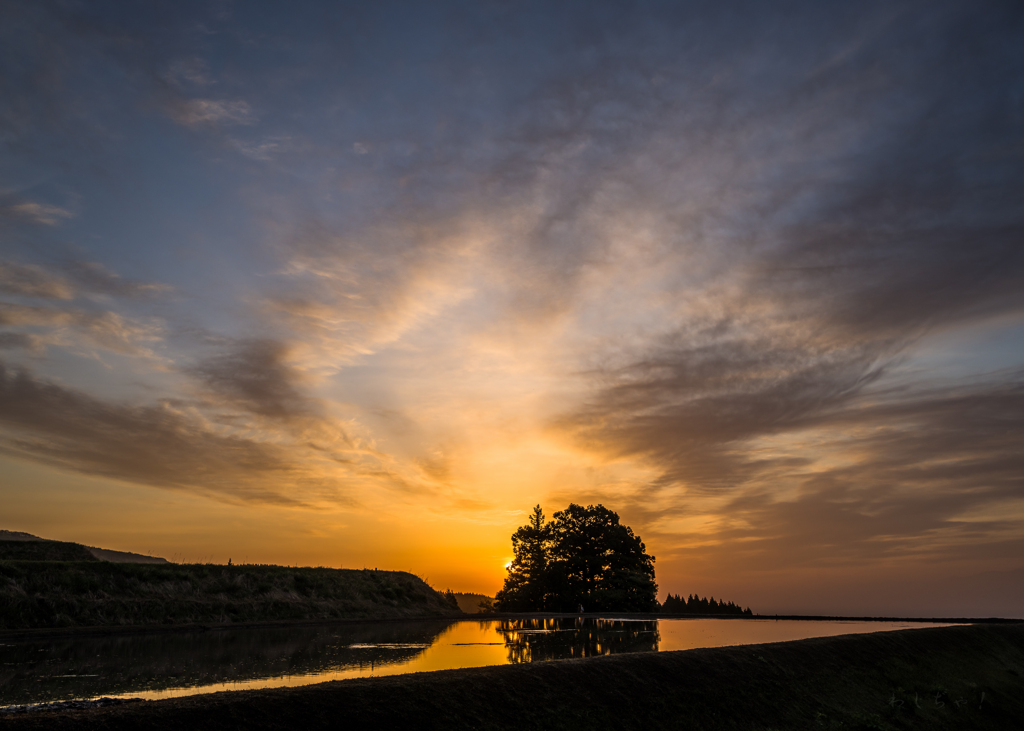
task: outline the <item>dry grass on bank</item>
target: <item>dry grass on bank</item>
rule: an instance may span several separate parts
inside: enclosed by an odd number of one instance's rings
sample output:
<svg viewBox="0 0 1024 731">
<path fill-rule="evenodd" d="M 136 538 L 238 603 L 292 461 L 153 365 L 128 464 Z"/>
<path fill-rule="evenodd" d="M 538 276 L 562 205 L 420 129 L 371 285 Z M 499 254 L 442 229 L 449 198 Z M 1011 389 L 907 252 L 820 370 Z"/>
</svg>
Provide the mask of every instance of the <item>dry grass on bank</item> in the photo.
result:
<svg viewBox="0 0 1024 731">
<path fill-rule="evenodd" d="M 403 572 L 253 565 L 167 564 L 118 564 L 96 561 L 0 561 L 0 629 L 99 626 L 133 626 L 359 618 L 459 616 L 455 603 L 412 574 Z"/>
</svg>

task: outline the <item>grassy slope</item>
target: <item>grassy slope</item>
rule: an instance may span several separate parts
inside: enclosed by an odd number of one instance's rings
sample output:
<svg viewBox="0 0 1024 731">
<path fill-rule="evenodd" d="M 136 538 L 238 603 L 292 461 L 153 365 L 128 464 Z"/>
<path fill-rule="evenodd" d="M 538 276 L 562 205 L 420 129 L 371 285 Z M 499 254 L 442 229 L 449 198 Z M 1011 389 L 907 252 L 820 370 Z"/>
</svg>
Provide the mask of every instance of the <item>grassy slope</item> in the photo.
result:
<svg viewBox="0 0 1024 731">
<path fill-rule="evenodd" d="M 0 561 L 0 629 L 89 626 L 217 623 L 376 617 L 446 616 L 459 615 L 458 610 L 416 576 L 402 572 L 240 565 L 118 564 L 102 562 Z"/>
<path fill-rule="evenodd" d="M 1024 625 L 977 625 L 813 639 L 789 643 L 599 657 L 590 659 L 350 680 L 292 689 L 233 692 L 78 711 L 0 717 L 0 729 L 242 729 L 382 729 L 386 728 L 567 729 L 946 729 L 1024 729 Z"/>
<path fill-rule="evenodd" d="M 93 562 L 98 560 L 87 547 L 76 543 L 40 540 L 30 541 L 5 541 L 0 541 L 0 561 L 82 561 Z"/>
<path fill-rule="evenodd" d="M 76 543 L 54 541 L 37 537 L 27 533 L 0 529 L 0 560 L 38 560 L 61 561 L 101 560 L 119 563 L 155 563 L 164 564 L 169 563 L 166 559 L 129 552 L 86 546 Z M 27 543 L 34 545 L 23 545 Z"/>
</svg>

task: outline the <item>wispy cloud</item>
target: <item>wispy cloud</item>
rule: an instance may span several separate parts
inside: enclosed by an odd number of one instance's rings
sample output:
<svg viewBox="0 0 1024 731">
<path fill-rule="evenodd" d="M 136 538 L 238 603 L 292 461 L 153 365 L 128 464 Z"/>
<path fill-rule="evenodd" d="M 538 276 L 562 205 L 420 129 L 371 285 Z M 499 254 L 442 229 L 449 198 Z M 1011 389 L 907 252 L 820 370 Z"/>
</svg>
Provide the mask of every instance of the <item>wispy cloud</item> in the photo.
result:
<svg viewBox="0 0 1024 731">
<path fill-rule="evenodd" d="M 10 219 L 24 221 L 47 226 L 56 226 L 62 221 L 73 217 L 74 213 L 66 209 L 57 206 L 30 201 L 23 201 L 14 203 L 0 204 L 0 219 Z"/>
<path fill-rule="evenodd" d="M 300 483 L 308 471 L 279 445 L 216 432 L 198 415 L 169 402 L 148 406 L 132 406 L 107 403 L 80 392 L 37 379 L 25 371 L 14 372 L 0 365 L 0 450 L 67 469 L 160 487 L 196 491 L 226 499 L 292 505 L 307 503 L 307 497 L 281 485 Z"/>
<path fill-rule="evenodd" d="M 144 282 L 124 278 L 98 262 L 72 261 L 60 267 L 46 267 L 36 264 L 24 264 L 8 261 L 0 261 L 0 293 L 11 295 L 61 300 L 68 300 L 84 295 L 99 295 L 123 298 L 137 298 L 167 292 L 172 289 L 169 285 L 157 282 Z"/>
<path fill-rule="evenodd" d="M 273 136 L 252 141 L 245 141 L 231 138 L 230 142 L 236 149 L 248 158 L 264 162 L 270 161 L 279 155 L 290 151 L 294 145 L 291 138 L 287 136 Z"/>
<path fill-rule="evenodd" d="M 130 298 L 149 296 L 170 291 L 172 287 L 166 283 L 137 281 L 124 278 L 98 262 L 75 261 L 68 264 L 66 270 L 70 278 L 77 284 L 81 291 L 92 294 L 107 295 L 115 297 Z"/>
<path fill-rule="evenodd" d="M 0 293 L 14 295 L 52 299 L 65 300 L 71 299 L 74 295 L 74 289 L 71 283 L 64 277 L 55 274 L 37 265 L 0 261 Z"/>
<path fill-rule="evenodd" d="M 0 349 L 23 349 L 40 355 L 43 351 L 43 339 L 37 336 L 24 333 L 0 332 Z"/>
<path fill-rule="evenodd" d="M 230 352 L 209 358 L 190 370 L 215 394 L 258 415 L 280 419 L 311 415 L 313 411 L 311 400 L 303 395 L 298 387 L 303 377 L 287 363 L 288 347 L 283 343 L 264 339 L 239 342 Z"/>
<path fill-rule="evenodd" d="M 193 126 L 205 124 L 228 124 L 247 125 L 256 123 L 256 117 L 249 104 L 242 100 L 185 99 L 175 101 L 168 106 L 168 113 L 176 121 L 184 125 Z"/>
<path fill-rule="evenodd" d="M 19 328 L 35 328 L 34 343 L 73 346 L 73 340 L 65 330 L 81 335 L 92 346 L 97 346 L 113 352 L 129 355 L 152 355 L 149 346 L 163 338 L 162 328 L 159 323 L 132 320 L 112 311 L 93 311 L 35 306 L 27 306 L 0 302 L 0 326 Z"/>
<path fill-rule="evenodd" d="M 217 83 L 210 72 L 209 65 L 203 58 L 193 56 L 193 57 L 179 59 L 171 63 L 166 76 L 172 82 L 180 85 L 191 84 L 201 87 L 206 87 Z"/>
</svg>

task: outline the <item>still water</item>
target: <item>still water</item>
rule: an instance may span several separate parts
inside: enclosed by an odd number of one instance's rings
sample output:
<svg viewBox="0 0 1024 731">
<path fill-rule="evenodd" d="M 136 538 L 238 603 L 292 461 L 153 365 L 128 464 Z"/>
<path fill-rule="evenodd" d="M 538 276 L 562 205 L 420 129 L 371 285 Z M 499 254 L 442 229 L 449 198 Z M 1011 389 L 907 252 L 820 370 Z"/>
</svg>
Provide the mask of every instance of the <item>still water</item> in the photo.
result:
<svg viewBox="0 0 1024 731">
<path fill-rule="evenodd" d="M 264 629 L 232 629 L 160 634 L 22 641 L 0 640 L 0 706 L 106 697 L 167 698 L 215 691 L 294 686 L 339 679 L 583 657 L 619 653 L 666 651 L 793 640 L 813 637 L 944 625 L 900 622 L 783 621 L 748 619 L 673 619 L 649 620 L 570 618 L 507 620 L 417 621 Z"/>
</svg>

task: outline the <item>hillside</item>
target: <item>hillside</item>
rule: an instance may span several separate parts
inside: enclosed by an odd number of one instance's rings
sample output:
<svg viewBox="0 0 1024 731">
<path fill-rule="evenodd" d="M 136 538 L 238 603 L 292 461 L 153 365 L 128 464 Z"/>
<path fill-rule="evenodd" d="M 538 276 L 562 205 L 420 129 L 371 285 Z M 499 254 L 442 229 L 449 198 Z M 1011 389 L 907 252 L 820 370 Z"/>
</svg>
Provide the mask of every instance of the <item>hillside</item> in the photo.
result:
<svg viewBox="0 0 1024 731">
<path fill-rule="evenodd" d="M 42 538 L 24 532 L 0 530 L 0 560 L 98 560 L 116 563 L 141 563 L 164 564 L 169 563 L 166 559 L 129 552 L 93 547 L 75 543 L 56 541 Z M 65 548 L 38 546 L 34 549 L 24 548 L 25 543 L 48 544 L 57 544 Z M 67 548 L 75 545 L 77 549 Z"/>
<path fill-rule="evenodd" d="M 251 565 L 152 564 L 112 563 L 100 561 L 15 561 L 0 561 L 0 630 L 94 626 L 134 626 L 401 617 L 445 617 L 462 615 L 455 603 L 414 575 L 402 572 Z"/>
<path fill-rule="evenodd" d="M 87 547 L 76 543 L 42 540 L 19 540 L 17 541 L 0 541 L 0 561 L 55 561 L 74 562 L 79 561 L 94 562 L 99 560 Z"/>
</svg>

